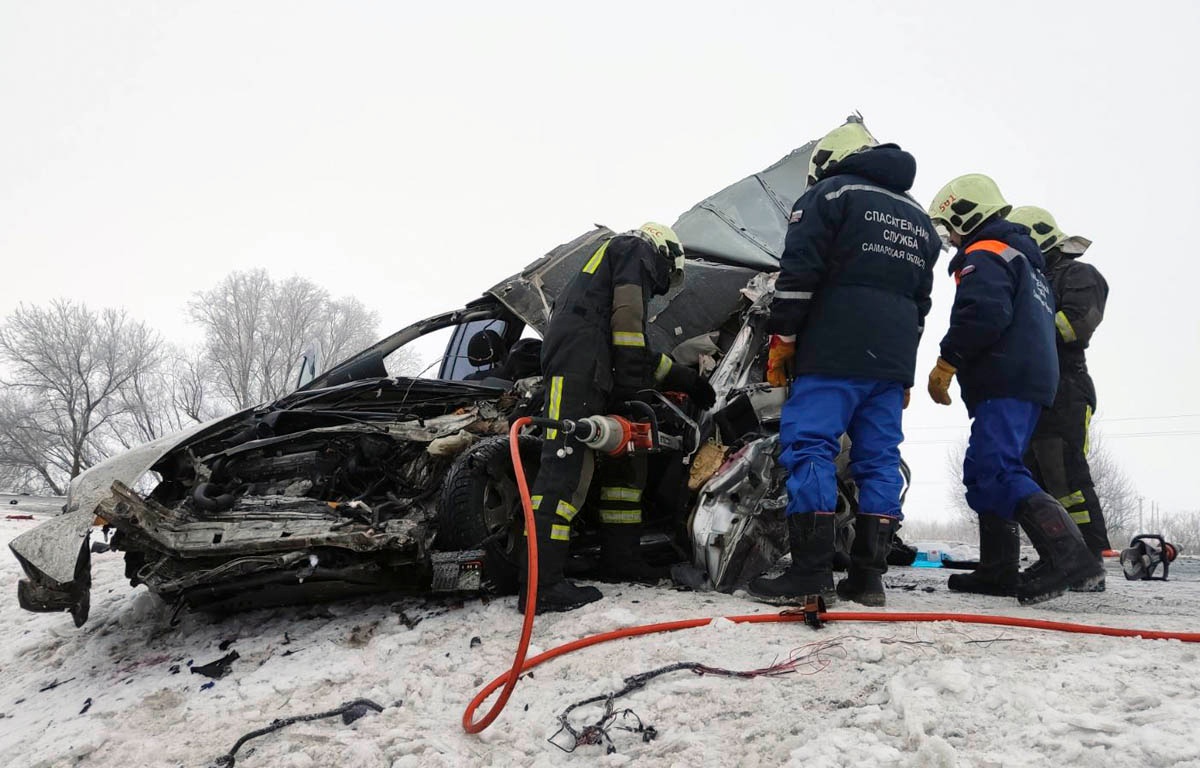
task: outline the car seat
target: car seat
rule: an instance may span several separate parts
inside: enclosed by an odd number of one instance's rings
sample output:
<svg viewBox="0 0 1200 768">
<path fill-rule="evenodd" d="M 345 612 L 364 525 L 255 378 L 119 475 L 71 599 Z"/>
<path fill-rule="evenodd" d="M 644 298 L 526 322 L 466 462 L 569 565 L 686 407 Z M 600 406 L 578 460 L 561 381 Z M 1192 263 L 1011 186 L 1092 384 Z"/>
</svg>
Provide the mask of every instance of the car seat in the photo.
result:
<svg viewBox="0 0 1200 768">
<path fill-rule="evenodd" d="M 498 375 L 496 369 L 505 361 L 506 351 L 502 337 L 495 330 L 485 329 L 474 334 L 468 342 L 467 349 L 467 356 L 470 364 L 480 369 L 464 377 L 467 380 L 476 380 Z"/>
<path fill-rule="evenodd" d="M 533 338 L 523 338 L 514 343 L 503 366 L 497 375 L 501 378 L 512 381 L 516 381 L 525 378 L 540 375 L 541 371 L 541 356 L 542 340 Z"/>
</svg>

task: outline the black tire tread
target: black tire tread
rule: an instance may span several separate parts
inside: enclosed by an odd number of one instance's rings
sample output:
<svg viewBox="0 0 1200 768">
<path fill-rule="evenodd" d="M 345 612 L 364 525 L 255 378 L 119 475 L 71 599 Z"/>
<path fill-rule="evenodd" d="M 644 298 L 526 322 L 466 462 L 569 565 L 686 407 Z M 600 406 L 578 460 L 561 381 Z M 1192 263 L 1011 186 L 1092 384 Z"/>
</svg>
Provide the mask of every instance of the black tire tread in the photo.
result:
<svg viewBox="0 0 1200 768">
<path fill-rule="evenodd" d="M 442 550 L 475 549 L 482 545 L 485 552 L 484 565 L 485 576 L 497 592 L 506 593 L 516 590 L 518 576 L 517 565 L 504 550 L 504 541 L 494 541 L 483 544 L 491 533 L 482 516 L 484 489 L 490 478 L 504 475 L 516 482 L 510 457 L 509 438 L 504 435 L 484 439 L 459 456 L 448 471 L 438 503 L 438 530 L 436 548 Z M 528 482 L 532 485 L 539 462 L 542 441 L 535 436 L 521 435 L 518 440 Z"/>
</svg>

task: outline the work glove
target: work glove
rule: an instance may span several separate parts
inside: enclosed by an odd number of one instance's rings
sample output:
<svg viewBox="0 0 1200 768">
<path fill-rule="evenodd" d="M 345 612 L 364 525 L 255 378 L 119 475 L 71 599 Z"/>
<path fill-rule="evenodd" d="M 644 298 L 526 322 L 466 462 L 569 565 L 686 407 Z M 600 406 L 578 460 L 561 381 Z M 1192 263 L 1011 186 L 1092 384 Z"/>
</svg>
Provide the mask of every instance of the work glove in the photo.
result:
<svg viewBox="0 0 1200 768">
<path fill-rule="evenodd" d="M 905 388 L 903 396 L 902 410 L 907 408 L 910 404 L 911 398 L 911 388 Z"/>
<path fill-rule="evenodd" d="M 687 391 L 693 402 L 702 410 L 706 410 L 710 408 L 715 404 L 716 398 L 716 392 L 707 380 L 697 375 L 695 382 Z"/>
<path fill-rule="evenodd" d="M 933 401 L 943 405 L 949 405 L 953 402 L 948 391 L 950 383 L 956 372 L 956 368 L 943 359 L 939 357 L 934 367 L 929 374 L 928 385 L 928 391 Z"/>
<path fill-rule="evenodd" d="M 773 387 L 785 387 L 791 377 L 792 365 L 795 355 L 795 336 L 784 336 L 777 334 L 772 334 L 770 338 L 766 374 L 767 382 Z"/>
<path fill-rule="evenodd" d="M 716 395 L 711 385 L 693 369 L 676 363 L 668 374 L 664 384 L 667 388 L 685 392 L 689 396 L 693 403 L 703 410 L 710 408 L 715 404 Z"/>
</svg>

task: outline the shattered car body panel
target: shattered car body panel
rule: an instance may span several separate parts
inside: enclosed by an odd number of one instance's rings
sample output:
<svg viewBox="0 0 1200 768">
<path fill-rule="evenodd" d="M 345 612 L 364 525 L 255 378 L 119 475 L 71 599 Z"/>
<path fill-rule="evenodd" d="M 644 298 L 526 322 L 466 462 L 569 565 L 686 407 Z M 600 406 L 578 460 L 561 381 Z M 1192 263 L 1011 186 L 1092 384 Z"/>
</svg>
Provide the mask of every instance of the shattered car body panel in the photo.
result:
<svg viewBox="0 0 1200 768">
<path fill-rule="evenodd" d="M 777 462 L 778 436 L 774 435 L 748 444 L 728 460 L 702 490 L 689 526 L 693 539 L 693 562 L 701 569 L 710 587 L 722 591 L 730 591 L 767 570 L 786 552 L 787 539 L 783 511 L 787 501 L 782 469 Z"/>
</svg>

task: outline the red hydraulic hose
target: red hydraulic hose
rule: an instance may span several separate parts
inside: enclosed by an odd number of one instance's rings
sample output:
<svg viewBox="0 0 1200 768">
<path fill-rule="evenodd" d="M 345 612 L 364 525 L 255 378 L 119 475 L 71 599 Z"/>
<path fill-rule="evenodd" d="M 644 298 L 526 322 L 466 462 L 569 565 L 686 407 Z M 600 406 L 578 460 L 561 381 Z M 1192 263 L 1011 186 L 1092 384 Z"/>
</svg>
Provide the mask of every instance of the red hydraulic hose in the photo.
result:
<svg viewBox="0 0 1200 768">
<path fill-rule="evenodd" d="M 526 606 L 520 637 L 513 664 L 508 673 L 497 684 L 504 683 L 504 688 L 492 709 L 479 721 L 473 721 L 473 714 L 479 703 L 473 701 L 463 714 L 462 723 L 465 732 L 476 734 L 487 728 L 497 717 L 508 701 L 524 666 L 537 604 L 537 547 L 531 497 L 524 473 L 519 451 L 519 431 L 533 420 L 529 417 L 521 417 L 512 424 L 509 434 L 511 456 L 522 503 L 525 525 L 527 549 Z M 494 685 L 487 693 L 496 690 Z"/>
<path fill-rule="evenodd" d="M 964 623 L 1022 627 L 1076 633 L 1149 639 L 1173 639 L 1185 642 L 1200 642 L 1200 632 L 1171 632 L 1118 628 L 1014 617 L 974 614 L 939 613 L 839 612 L 818 613 L 818 618 L 823 621 L 904 622 L 924 622 L 949 621 Z M 553 648 L 529 659 L 520 669 L 519 674 L 530 670 L 546 661 L 573 651 L 618 639 L 705 626 L 713 621 L 713 616 L 630 627 L 585 637 Z M 804 622 L 806 618 L 801 612 L 725 616 L 726 620 L 737 623 Z M 470 702 L 464 715 L 464 725 L 472 713 L 499 687 L 513 677 L 512 669 L 488 683 Z M 506 700 L 511 687 L 507 687 L 502 700 Z"/>
<path fill-rule="evenodd" d="M 528 416 L 515 421 L 510 431 L 511 453 L 523 506 L 527 536 L 528 568 L 525 615 L 517 651 L 511 668 L 479 691 L 464 711 L 462 725 L 468 733 L 479 733 L 490 725 L 504 708 L 521 674 L 553 658 L 584 648 L 617 639 L 701 627 L 713 621 L 713 617 L 697 618 L 630 627 L 585 637 L 553 648 L 526 660 L 536 605 L 537 587 L 537 551 L 531 502 L 518 449 L 518 431 L 532 420 Z M 1200 642 L 1200 632 L 1171 632 L 1107 627 L 1036 619 L 980 614 L 905 612 L 827 612 L 818 614 L 821 621 L 908 622 L 952 621 L 962 623 L 1009 626 L 1097 635 L 1151 639 L 1172 639 L 1184 642 Z M 806 616 L 800 612 L 787 612 L 728 616 L 723 618 L 736 623 L 803 622 Z M 503 689 L 496 703 L 482 720 L 473 721 L 474 712 L 502 685 Z"/>
</svg>

